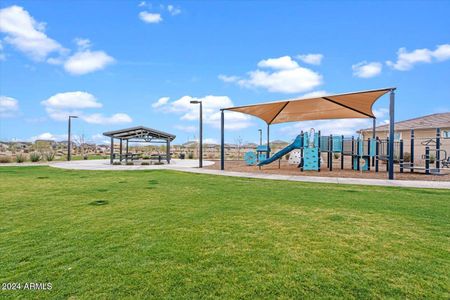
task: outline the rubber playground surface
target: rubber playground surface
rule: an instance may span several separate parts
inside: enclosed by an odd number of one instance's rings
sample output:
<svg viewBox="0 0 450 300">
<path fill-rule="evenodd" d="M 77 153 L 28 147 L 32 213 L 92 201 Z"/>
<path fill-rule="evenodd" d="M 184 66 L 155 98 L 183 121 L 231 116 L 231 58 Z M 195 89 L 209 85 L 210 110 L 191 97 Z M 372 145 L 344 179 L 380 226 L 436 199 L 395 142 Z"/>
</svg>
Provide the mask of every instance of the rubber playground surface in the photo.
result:
<svg viewBox="0 0 450 300">
<path fill-rule="evenodd" d="M 274 174 L 287 175 L 310 176 L 330 177 L 353 178 L 382 179 L 387 179 L 386 164 L 380 164 L 378 173 L 373 170 L 367 171 L 355 171 L 351 170 L 351 162 L 348 160 L 344 166 L 344 170 L 340 170 L 340 161 L 336 159 L 333 163 L 333 170 L 329 171 L 326 167 L 326 162 L 323 166 L 320 172 L 312 171 L 307 171 L 301 172 L 297 166 L 288 164 L 286 160 L 281 160 L 280 169 L 277 161 L 270 164 L 265 165 L 260 168 L 256 166 L 247 166 L 243 160 L 234 160 L 232 161 L 225 161 L 225 170 L 237 172 L 248 172 Z M 441 175 L 427 175 L 418 172 L 412 173 L 408 170 L 404 170 L 404 173 L 400 173 L 398 166 L 396 166 L 395 173 L 395 180 L 411 180 L 434 181 L 450 181 L 450 169 L 442 169 Z M 220 169 L 220 162 L 216 160 L 216 164 L 205 167 L 206 169 Z"/>
</svg>

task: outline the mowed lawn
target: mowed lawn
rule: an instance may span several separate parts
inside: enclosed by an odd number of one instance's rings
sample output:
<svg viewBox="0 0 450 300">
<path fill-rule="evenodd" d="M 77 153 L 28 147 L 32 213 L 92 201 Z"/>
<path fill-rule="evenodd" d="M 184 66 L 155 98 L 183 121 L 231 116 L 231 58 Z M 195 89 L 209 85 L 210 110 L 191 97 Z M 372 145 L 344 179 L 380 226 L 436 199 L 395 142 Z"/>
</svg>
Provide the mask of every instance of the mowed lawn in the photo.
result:
<svg viewBox="0 0 450 300">
<path fill-rule="evenodd" d="M 97 299 L 131 298 L 322 298 L 450 298 L 450 191 L 318 184 L 223 177 L 168 171 L 73 171 L 42 167 L 0 167 L 0 282 L 52 282 L 52 291 L 0 291 L 0 297 L 37 297 Z"/>
</svg>

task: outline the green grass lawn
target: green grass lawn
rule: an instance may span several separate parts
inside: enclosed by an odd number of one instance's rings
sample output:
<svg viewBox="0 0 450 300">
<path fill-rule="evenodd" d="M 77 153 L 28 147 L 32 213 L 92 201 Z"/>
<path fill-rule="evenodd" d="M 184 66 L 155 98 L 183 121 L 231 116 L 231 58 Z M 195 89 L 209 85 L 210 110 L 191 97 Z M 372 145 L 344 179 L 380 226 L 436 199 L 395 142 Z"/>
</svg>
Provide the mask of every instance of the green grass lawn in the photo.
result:
<svg viewBox="0 0 450 300">
<path fill-rule="evenodd" d="M 52 282 L 52 291 L 0 291 L 0 297 L 38 297 L 95 299 L 130 298 L 322 298 L 450 298 L 450 191 L 318 184 L 233 178 L 168 171 L 73 171 L 42 167 L 1 167 L 0 175 L 0 282 Z M 96 205 L 97 201 L 104 201 L 104 205 Z"/>
</svg>

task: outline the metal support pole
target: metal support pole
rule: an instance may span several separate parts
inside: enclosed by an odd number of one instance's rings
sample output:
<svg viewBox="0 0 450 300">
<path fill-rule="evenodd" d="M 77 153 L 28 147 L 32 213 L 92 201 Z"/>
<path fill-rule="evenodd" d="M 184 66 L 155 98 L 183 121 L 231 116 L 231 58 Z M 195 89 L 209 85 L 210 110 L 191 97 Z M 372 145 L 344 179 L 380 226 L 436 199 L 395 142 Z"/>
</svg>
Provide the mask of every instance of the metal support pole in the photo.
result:
<svg viewBox="0 0 450 300">
<path fill-rule="evenodd" d="M 342 135 L 341 138 L 342 139 L 341 144 L 341 170 L 345 169 L 344 168 L 344 135 Z"/>
<path fill-rule="evenodd" d="M 430 173 L 430 148 L 431 147 L 427 146 L 425 148 L 425 174 L 429 175 Z"/>
<path fill-rule="evenodd" d="M 166 160 L 169 165 L 170 163 L 171 158 L 170 151 L 170 139 L 167 139 L 166 142 Z"/>
<path fill-rule="evenodd" d="M 411 129 L 410 150 L 410 172 L 413 173 L 414 171 L 414 163 L 415 149 L 414 145 L 415 141 L 415 134 L 414 129 Z"/>
<path fill-rule="evenodd" d="M 320 149 L 321 145 L 321 132 L 319 129 L 318 134 L 318 145 L 315 146 L 318 148 L 318 172 L 320 172 L 321 168 L 321 153 Z M 312 138 L 315 140 L 315 137 Z"/>
<path fill-rule="evenodd" d="M 120 158 L 120 162 L 122 162 L 123 148 L 123 143 L 121 138 L 120 141 L 120 148 L 119 152 Z"/>
<path fill-rule="evenodd" d="M 70 161 L 71 159 L 71 119 L 69 115 L 68 124 L 68 153 L 67 160 Z"/>
<path fill-rule="evenodd" d="M 112 137 L 111 136 L 110 152 L 110 164 L 113 164 L 114 152 L 114 138 Z"/>
<path fill-rule="evenodd" d="M 270 156 L 270 126 L 271 125 L 267 124 L 267 160 Z"/>
<path fill-rule="evenodd" d="M 354 136 L 352 136 L 351 141 L 351 167 L 353 171 L 354 169 L 354 154 L 355 156 L 354 151 Z"/>
<path fill-rule="evenodd" d="M 390 181 L 394 179 L 394 144 L 395 124 L 395 120 L 394 116 L 395 110 L 395 94 L 394 90 L 391 90 L 390 95 L 390 110 L 389 114 L 390 114 L 389 135 L 389 141 L 390 139 L 389 148 L 389 173 L 388 177 Z"/>
<path fill-rule="evenodd" d="M 129 143 L 127 138 L 126 142 L 126 146 L 125 157 L 126 164 L 128 161 L 128 157 L 129 147 Z"/>
<path fill-rule="evenodd" d="M 334 136 L 330 135 L 330 141 L 329 145 L 330 149 L 330 153 L 329 170 L 332 171 L 333 169 L 333 154 L 334 156 L 333 147 L 333 137 Z"/>
<path fill-rule="evenodd" d="M 375 172 L 379 172 L 379 157 L 380 141 L 378 137 L 376 139 L 375 159 Z"/>
<path fill-rule="evenodd" d="M 373 122 L 372 135 L 372 142 L 375 142 L 376 134 L 376 118 L 373 118 Z M 376 165 L 375 164 L 375 157 L 372 157 L 372 166 Z M 370 147 L 369 150 L 370 152 Z"/>
<path fill-rule="evenodd" d="M 203 166 L 203 120 L 202 105 L 202 101 L 200 101 L 200 141 L 199 145 L 200 149 L 199 150 L 199 168 L 202 168 Z"/>
<path fill-rule="evenodd" d="M 259 136 L 260 140 L 259 145 L 262 146 L 262 129 L 258 129 L 259 133 Z"/>
<path fill-rule="evenodd" d="M 224 148 L 224 112 L 225 111 L 221 110 L 221 170 L 224 170 L 224 161 L 225 157 Z"/>
<path fill-rule="evenodd" d="M 440 147 L 441 133 L 440 128 L 437 128 L 436 131 L 436 153 L 435 157 L 436 159 L 435 163 L 437 171 L 439 172 L 440 166 Z"/>
<path fill-rule="evenodd" d="M 403 173 L 404 154 L 404 148 L 403 139 L 401 139 L 399 145 L 399 149 L 400 147 L 399 152 L 400 152 L 399 155 L 399 161 L 400 169 L 400 173 Z"/>
</svg>

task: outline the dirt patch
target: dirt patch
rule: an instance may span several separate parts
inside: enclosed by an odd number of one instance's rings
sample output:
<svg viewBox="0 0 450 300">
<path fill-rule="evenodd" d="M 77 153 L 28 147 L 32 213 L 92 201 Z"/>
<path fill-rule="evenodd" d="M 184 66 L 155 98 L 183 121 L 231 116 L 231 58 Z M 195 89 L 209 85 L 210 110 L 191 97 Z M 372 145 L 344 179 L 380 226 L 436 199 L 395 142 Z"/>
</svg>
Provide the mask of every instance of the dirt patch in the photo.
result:
<svg viewBox="0 0 450 300">
<path fill-rule="evenodd" d="M 349 162 L 344 165 L 344 169 L 341 170 L 340 160 L 333 162 L 333 172 L 326 168 L 326 162 L 320 172 L 314 171 L 306 171 L 302 172 L 294 165 L 289 165 L 286 161 L 282 160 L 279 166 L 278 161 L 260 168 L 256 166 L 247 166 L 244 161 L 225 161 L 225 170 L 229 171 L 274 174 L 288 175 L 311 176 L 330 177 L 353 178 L 383 179 L 387 179 L 388 174 L 387 174 L 385 164 L 379 164 L 379 172 L 375 172 L 374 167 L 369 171 L 355 171 L 351 170 L 351 163 Z M 426 175 L 422 173 L 412 173 L 408 170 L 404 170 L 404 173 L 400 173 L 399 167 L 396 165 L 395 172 L 395 179 L 402 180 L 417 180 L 440 181 L 450 181 L 450 169 L 445 169 L 442 171 L 442 175 Z M 204 167 L 206 169 L 220 169 L 220 161 L 215 161 L 215 164 L 210 166 Z"/>
</svg>

